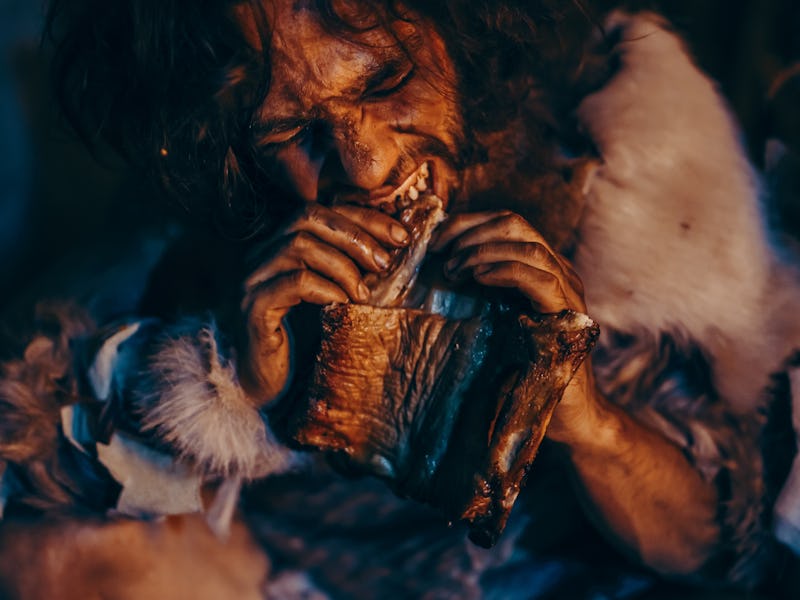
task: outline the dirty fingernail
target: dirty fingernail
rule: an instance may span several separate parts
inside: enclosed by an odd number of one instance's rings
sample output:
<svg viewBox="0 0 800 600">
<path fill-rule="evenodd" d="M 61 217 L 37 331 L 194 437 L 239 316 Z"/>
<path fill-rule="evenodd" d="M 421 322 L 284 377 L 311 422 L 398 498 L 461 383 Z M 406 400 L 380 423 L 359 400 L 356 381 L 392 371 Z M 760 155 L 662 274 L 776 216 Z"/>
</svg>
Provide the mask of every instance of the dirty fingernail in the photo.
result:
<svg viewBox="0 0 800 600">
<path fill-rule="evenodd" d="M 374 259 L 377 265 L 382 269 L 387 269 L 389 265 L 389 261 L 388 257 L 385 253 L 381 252 L 374 252 Z"/>
<path fill-rule="evenodd" d="M 369 300 L 370 292 L 366 285 L 362 282 L 359 282 L 357 289 L 357 299 L 360 301 L 364 301 Z"/>
<path fill-rule="evenodd" d="M 408 232 L 401 226 L 396 224 L 392 224 L 390 228 L 390 234 L 393 240 L 399 243 L 405 243 L 408 239 Z"/>
</svg>

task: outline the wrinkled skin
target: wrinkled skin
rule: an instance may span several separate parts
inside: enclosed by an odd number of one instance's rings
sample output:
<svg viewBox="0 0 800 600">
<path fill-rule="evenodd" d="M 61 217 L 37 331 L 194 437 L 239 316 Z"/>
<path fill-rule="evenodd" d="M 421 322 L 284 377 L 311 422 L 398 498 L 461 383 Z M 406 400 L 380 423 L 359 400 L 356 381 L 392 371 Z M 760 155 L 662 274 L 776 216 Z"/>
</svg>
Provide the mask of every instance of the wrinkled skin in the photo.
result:
<svg viewBox="0 0 800 600">
<path fill-rule="evenodd" d="M 445 277 L 458 280 L 472 279 L 483 286 L 518 290 L 538 312 L 555 312 L 567 308 L 587 313 L 581 282 L 569 263 L 548 241 L 548 234 L 504 207 L 499 197 L 497 210 L 469 212 L 471 196 L 492 194 L 491 164 L 477 172 L 456 164 L 465 129 L 454 90 L 455 71 L 443 43 L 430 23 L 419 20 L 397 25 L 396 35 L 414 49 L 414 68 L 389 33 L 374 28 L 354 41 L 340 39 L 323 30 L 314 11 L 301 3 L 277 2 L 271 14 L 272 83 L 259 115 L 259 141 L 265 157 L 286 191 L 306 201 L 306 209 L 272 238 L 262 249 L 262 263 L 246 282 L 243 306 L 248 325 L 249 353 L 242 379 L 262 404 L 276 399 L 286 387 L 290 372 L 292 347 L 283 322 L 291 309 L 301 303 L 364 302 L 363 274 L 384 270 L 389 250 L 404 245 L 406 237 L 400 223 L 376 209 L 426 160 L 432 167 L 434 192 L 448 203 L 449 220 L 442 225 L 433 249 L 446 254 Z M 573 379 L 552 419 L 547 437 L 562 444 L 586 505 L 601 529 L 631 555 L 661 571 L 683 573 L 697 570 L 708 556 L 719 531 L 714 523 L 716 492 L 699 477 L 678 448 L 607 402 L 595 388 L 588 359 Z M 244 9 L 237 15 L 252 45 L 260 47 L 251 15 Z M 425 42 L 414 46 L 415 35 Z M 504 143 L 502 133 L 494 141 Z"/>
</svg>

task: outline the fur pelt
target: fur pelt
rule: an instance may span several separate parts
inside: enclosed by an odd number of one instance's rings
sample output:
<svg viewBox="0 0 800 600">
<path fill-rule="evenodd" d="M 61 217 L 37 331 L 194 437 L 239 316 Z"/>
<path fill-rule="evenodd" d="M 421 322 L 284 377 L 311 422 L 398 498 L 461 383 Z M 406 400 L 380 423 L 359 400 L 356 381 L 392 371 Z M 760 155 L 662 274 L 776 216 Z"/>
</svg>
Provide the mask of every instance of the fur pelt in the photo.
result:
<svg viewBox="0 0 800 600">
<path fill-rule="evenodd" d="M 75 364 L 74 342 L 87 336 L 97 328 L 85 310 L 72 304 L 44 302 L 35 307 L 34 323 L 21 357 L 0 364 L 0 464 L 6 468 L 1 475 L 8 480 L 13 477 L 16 501 L 39 509 L 48 509 L 72 505 L 97 506 L 105 497 L 103 477 L 90 462 L 72 454 L 60 433 L 61 408 L 81 400 L 74 372 Z"/>
<path fill-rule="evenodd" d="M 765 228 L 760 183 L 742 148 L 737 129 L 715 85 L 693 65 L 680 40 L 654 14 L 631 18 L 617 13 L 610 21 L 608 29 L 622 28 L 618 72 L 604 88 L 584 99 L 577 116 L 599 149 L 603 161 L 590 186 L 574 263 L 585 284 L 587 304 L 596 320 L 608 331 L 668 333 L 679 339 L 691 338 L 709 356 L 714 382 L 721 396 L 735 412 L 748 413 L 757 408 L 764 384 L 800 340 L 800 323 L 792 314 L 800 296 L 795 270 L 780 262 Z"/>
<path fill-rule="evenodd" d="M 158 440 L 172 448 L 175 453 L 207 474 L 225 477 L 238 476 L 250 479 L 287 471 L 303 462 L 301 457 L 277 441 L 257 408 L 256 400 L 249 397 L 239 383 L 234 363 L 223 355 L 219 332 L 215 323 L 189 319 L 168 328 L 160 334 L 140 376 L 136 375 L 128 384 L 134 399 L 134 412 L 140 416 L 142 432 L 155 434 Z"/>
</svg>

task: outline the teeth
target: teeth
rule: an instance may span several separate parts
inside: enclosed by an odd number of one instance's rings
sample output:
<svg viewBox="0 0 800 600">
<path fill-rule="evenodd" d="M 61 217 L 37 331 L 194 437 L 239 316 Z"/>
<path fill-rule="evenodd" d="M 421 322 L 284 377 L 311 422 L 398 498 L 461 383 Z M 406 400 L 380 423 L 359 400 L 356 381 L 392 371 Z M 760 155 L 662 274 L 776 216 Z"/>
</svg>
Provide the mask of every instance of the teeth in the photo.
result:
<svg viewBox="0 0 800 600">
<path fill-rule="evenodd" d="M 429 189 L 429 184 L 430 170 L 427 162 L 420 165 L 416 173 L 409 176 L 407 180 L 393 193 L 393 205 L 395 210 L 401 210 L 406 208 L 418 199 L 422 193 Z"/>
</svg>

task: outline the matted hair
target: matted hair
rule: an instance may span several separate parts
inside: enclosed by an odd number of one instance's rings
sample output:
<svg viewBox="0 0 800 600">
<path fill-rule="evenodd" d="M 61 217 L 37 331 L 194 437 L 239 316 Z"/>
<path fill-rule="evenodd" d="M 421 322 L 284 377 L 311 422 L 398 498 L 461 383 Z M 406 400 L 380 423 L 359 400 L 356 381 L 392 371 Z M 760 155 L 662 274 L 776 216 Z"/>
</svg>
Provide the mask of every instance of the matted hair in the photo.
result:
<svg viewBox="0 0 800 600">
<path fill-rule="evenodd" d="M 255 110 L 269 89 L 269 22 L 264 0 L 51 0 L 44 39 L 52 45 L 54 86 L 64 115 L 89 146 L 106 143 L 139 168 L 193 212 L 208 215 L 241 238 L 273 224 L 295 208 L 292 201 L 275 188 L 248 133 Z M 572 108 L 569 96 L 580 73 L 585 45 L 594 26 L 581 0 L 406 0 L 359 0 L 372 26 L 387 26 L 414 13 L 434 21 L 458 69 L 458 87 L 466 121 L 474 131 L 498 129 L 515 117 L 532 93 L 537 94 L 541 121 L 557 122 L 559 110 Z M 363 25 L 338 15 L 334 0 L 316 0 L 317 8 L 331 32 L 353 38 Z M 247 43 L 234 17 L 235 6 L 248 5 L 255 15 L 264 50 L 258 52 Z"/>
</svg>

